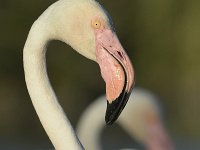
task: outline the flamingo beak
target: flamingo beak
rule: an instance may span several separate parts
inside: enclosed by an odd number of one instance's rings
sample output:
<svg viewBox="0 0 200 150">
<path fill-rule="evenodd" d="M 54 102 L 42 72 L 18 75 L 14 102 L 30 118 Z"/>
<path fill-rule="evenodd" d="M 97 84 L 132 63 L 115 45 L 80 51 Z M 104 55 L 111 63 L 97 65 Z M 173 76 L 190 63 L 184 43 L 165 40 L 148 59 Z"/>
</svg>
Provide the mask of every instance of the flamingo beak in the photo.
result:
<svg viewBox="0 0 200 150">
<path fill-rule="evenodd" d="M 105 120 L 108 126 L 114 123 L 117 119 L 121 113 L 125 106 L 129 98 L 132 89 L 134 84 L 134 73 L 132 65 L 126 53 L 120 43 L 116 35 L 112 30 L 108 29 L 100 29 L 95 32 L 96 40 L 96 54 L 97 62 L 100 66 L 101 72 L 103 78 L 106 83 L 106 87 L 107 107 L 105 119 Z"/>
<path fill-rule="evenodd" d="M 172 142 L 160 119 L 156 118 L 158 119 L 150 117 L 149 119 L 148 117 L 147 133 L 148 133 L 147 137 L 147 141 L 145 142 L 148 142 L 144 145 L 148 146 L 146 148 L 150 150 L 174 150 L 174 147 Z"/>
</svg>

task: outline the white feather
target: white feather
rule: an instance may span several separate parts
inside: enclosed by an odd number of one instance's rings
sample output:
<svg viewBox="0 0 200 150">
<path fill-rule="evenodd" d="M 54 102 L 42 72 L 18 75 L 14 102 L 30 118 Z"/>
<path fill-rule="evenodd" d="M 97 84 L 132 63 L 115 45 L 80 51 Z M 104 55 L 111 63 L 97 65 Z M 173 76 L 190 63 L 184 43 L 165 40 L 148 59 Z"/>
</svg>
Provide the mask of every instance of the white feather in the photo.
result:
<svg viewBox="0 0 200 150">
<path fill-rule="evenodd" d="M 59 150 L 74 150 L 83 149 L 78 139 L 75 134 L 73 129 L 62 108 L 61 107 L 51 86 L 47 75 L 46 66 L 46 60 L 45 56 L 46 52 L 46 47 L 49 41 L 53 39 L 60 40 L 70 45 L 78 52 L 86 57 L 90 59 L 95 60 L 95 42 L 94 33 L 91 29 L 91 18 L 96 16 L 100 16 L 106 20 L 108 20 L 106 15 L 100 5 L 96 1 L 92 0 L 59 0 L 53 4 L 36 20 L 31 29 L 26 42 L 23 53 L 24 68 L 25 74 L 25 78 L 28 90 L 33 104 L 41 122 L 45 129 L 55 148 Z"/>
</svg>

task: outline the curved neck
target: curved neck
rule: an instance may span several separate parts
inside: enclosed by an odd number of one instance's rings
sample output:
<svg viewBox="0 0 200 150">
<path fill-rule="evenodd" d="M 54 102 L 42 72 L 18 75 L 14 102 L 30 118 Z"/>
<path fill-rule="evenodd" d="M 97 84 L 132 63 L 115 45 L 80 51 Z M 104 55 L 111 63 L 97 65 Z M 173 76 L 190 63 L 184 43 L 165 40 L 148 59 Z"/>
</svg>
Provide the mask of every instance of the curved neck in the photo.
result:
<svg viewBox="0 0 200 150">
<path fill-rule="evenodd" d="M 106 100 L 105 96 L 103 96 L 96 100 L 88 107 L 87 108 L 81 116 L 78 123 L 77 128 L 77 133 L 79 137 L 79 138 L 87 150 L 102 150 L 102 147 L 100 143 L 101 138 L 101 134 L 105 125 L 104 117 L 103 114 L 105 113 L 106 105 Z M 86 137 L 88 138 L 85 138 Z"/>
<path fill-rule="evenodd" d="M 23 53 L 24 68 L 25 74 L 25 78 L 27 86 L 32 102 L 42 124 L 49 137 L 53 144 L 56 149 L 61 150 L 71 149 L 76 150 L 83 149 L 78 139 L 75 134 L 73 129 L 63 110 L 58 102 L 55 94 L 51 86 L 47 75 L 46 66 L 46 60 L 45 56 L 46 52 L 46 47 L 47 43 L 50 39 L 46 33 L 44 29 L 39 21 L 36 21 L 32 27 L 25 45 Z"/>
</svg>

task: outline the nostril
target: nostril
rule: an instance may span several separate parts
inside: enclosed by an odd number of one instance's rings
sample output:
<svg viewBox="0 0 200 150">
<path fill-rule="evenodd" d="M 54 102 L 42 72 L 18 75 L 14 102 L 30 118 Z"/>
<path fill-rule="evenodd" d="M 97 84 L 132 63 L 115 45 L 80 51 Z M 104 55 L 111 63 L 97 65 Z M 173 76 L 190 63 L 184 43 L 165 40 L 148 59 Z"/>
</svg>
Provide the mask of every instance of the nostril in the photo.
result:
<svg viewBox="0 0 200 150">
<path fill-rule="evenodd" d="M 122 58 L 123 58 L 123 56 L 121 52 L 117 51 L 118 55 Z"/>
</svg>

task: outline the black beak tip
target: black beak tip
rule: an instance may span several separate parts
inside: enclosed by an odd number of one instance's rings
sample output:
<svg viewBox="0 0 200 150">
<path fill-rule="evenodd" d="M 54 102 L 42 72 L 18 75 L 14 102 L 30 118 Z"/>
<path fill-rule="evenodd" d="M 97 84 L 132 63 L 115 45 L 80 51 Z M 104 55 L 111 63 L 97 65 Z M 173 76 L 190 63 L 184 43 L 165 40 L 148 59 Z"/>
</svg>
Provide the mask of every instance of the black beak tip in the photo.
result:
<svg viewBox="0 0 200 150">
<path fill-rule="evenodd" d="M 122 92 L 118 98 L 111 103 L 110 104 L 107 100 L 107 107 L 105 119 L 107 125 L 112 125 L 118 118 L 125 106 L 126 105 L 129 98 L 131 92 L 124 92 L 126 91 Z"/>
</svg>

